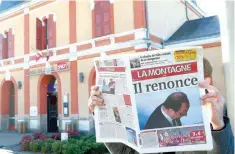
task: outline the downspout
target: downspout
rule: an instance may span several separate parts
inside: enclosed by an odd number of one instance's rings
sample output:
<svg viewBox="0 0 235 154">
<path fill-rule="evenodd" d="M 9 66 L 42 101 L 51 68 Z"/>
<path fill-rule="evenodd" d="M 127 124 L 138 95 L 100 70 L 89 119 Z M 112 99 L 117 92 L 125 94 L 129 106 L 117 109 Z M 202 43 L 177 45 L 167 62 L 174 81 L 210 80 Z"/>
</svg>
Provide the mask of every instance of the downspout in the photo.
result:
<svg viewBox="0 0 235 154">
<path fill-rule="evenodd" d="M 186 17 L 187 21 L 189 21 L 188 14 L 188 5 L 187 7 L 188 4 L 186 0 L 185 1 L 185 9 Z"/>
<path fill-rule="evenodd" d="M 146 26 L 146 40 L 148 41 L 147 44 L 147 50 L 149 50 L 150 46 L 151 48 L 150 37 L 149 25 L 148 18 L 148 4 L 147 0 L 145 0 L 145 12 Z"/>
</svg>

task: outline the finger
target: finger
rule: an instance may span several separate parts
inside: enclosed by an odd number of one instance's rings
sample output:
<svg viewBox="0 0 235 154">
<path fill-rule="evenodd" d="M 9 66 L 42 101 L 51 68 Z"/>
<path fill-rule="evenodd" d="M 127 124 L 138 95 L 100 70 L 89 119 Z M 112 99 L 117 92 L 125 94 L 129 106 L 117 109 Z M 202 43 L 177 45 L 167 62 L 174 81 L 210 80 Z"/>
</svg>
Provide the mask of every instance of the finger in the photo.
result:
<svg viewBox="0 0 235 154">
<path fill-rule="evenodd" d="M 91 91 L 96 91 L 100 88 L 99 87 L 94 85 L 94 86 L 91 87 Z"/>
<path fill-rule="evenodd" d="M 93 96 L 91 97 L 92 101 L 95 101 L 103 103 L 105 101 L 101 98 L 96 96 Z"/>
<path fill-rule="evenodd" d="M 96 101 L 92 101 L 91 106 L 95 107 L 96 106 L 104 106 L 104 103 L 102 102 Z"/>
<path fill-rule="evenodd" d="M 213 98 L 207 98 L 203 100 L 203 105 L 208 104 L 214 105 L 218 102 L 217 99 Z"/>
<path fill-rule="evenodd" d="M 203 100 L 207 98 L 217 98 L 218 99 L 217 93 L 211 92 L 212 93 L 208 93 L 201 97 L 202 101 Z"/>
<path fill-rule="evenodd" d="M 90 94 L 90 96 L 99 96 L 100 97 L 101 96 L 101 92 L 99 91 L 91 91 Z"/>
<path fill-rule="evenodd" d="M 203 81 L 201 81 L 200 83 L 199 81 L 199 86 L 200 88 L 204 88 L 208 90 L 210 91 L 208 92 L 219 92 L 218 89 L 213 86 L 209 85 L 207 82 Z"/>
<path fill-rule="evenodd" d="M 210 85 L 205 81 L 199 81 L 199 86 L 202 88 L 206 88 Z"/>
</svg>

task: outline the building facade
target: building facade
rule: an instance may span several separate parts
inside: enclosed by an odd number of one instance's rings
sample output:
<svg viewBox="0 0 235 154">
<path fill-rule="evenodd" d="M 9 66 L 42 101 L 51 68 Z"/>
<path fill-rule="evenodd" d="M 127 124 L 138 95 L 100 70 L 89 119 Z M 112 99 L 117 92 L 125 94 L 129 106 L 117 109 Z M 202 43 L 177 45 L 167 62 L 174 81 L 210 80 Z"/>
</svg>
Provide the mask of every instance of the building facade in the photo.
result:
<svg viewBox="0 0 235 154">
<path fill-rule="evenodd" d="M 56 1 L 29 1 L 8 9 L 0 14 L 0 115 L 0 130 L 12 130 L 17 129 L 19 121 L 26 121 L 29 129 L 33 131 L 38 130 L 45 132 L 54 132 L 60 130 L 64 131 L 66 122 L 74 123 L 77 131 L 92 131 L 94 128 L 93 121 L 87 106 L 87 102 L 91 86 L 95 84 L 95 70 L 93 64 L 93 58 L 102 55 L 110 55 L 143 52 L 165 48 L 169 46 L 164 45 L 183 24 L 189 20 L 199 20 L 204 17 L 203 12 L 191 1 L 187 2 L 180 0 L 169 1 L 165 2 L 161 1 L 109 0 L 104 1 L 92 0 L 66 1 L 54 0 Z M 204 38 L 200 41 L 190 40 L 184 45 L 202 45 L 205 49 L 205 55 L 212 63 L 215 69 L 214 73 L 215 77 L 215 84 L 224 92 L 222 71 L 221 46 L 219 36 L 208 42 L 208 38 Z M 178 47 L 183 45 L 178 43 Z"/>
</svg>

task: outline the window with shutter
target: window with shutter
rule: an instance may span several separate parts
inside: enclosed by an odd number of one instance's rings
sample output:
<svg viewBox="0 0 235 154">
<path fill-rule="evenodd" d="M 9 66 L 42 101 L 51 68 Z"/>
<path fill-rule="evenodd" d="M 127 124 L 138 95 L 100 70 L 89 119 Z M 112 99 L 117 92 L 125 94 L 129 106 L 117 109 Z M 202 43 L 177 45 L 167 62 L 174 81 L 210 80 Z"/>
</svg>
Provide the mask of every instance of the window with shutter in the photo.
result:
<svg viewBox="0 0 235 154">
<path fill-rule="evenodd" d="M 7 57 L 9 58 L 14 57 L 14 36 L 11 28 L 8 32 L 7 36 L 8 46 L 8 56 Z"/>
<path fill-rule="evenodd" d="M 3 39 L 2 44 L 2 59 L 7 59 L 8 57 L 8 33 L 6 32 L 5 34 L 6 38 L 3 37 L 2 41 Z"/>
<path fill-rule="evenodd" d="M 42 33 L 41 31 L 42 35 L 42 45 L 43 49 L 42 47 L 43 51 L 45 49 L 47 49 L 48 41 L 48 20 L 46 19 L 44 20 L 43 21 L 44 25 L 42 27 Z"/>
<path fill-rule="evenodd" d="M 3 54 L 2 56 L 3 50 L 3 39 L 4 39 L 2 34 L 0 34 L 0 59 L 3 59 Z"/>
<path fill-rule="evenodd" d="M 36 47 L 38 50 L 42 50 L 42 24 L 41 20 L 37 18 L 36 21 Z"/>
<path fill-rule="evenodd" d="M 103 28 L 103 35 L 107 35 L 111 33 L 111 16 L 110 3 L 111 2 L 107 1 L 102 2 L 104 3 L 103 10 L 103 23 L 104 21 Z"/>
<path fill-rule="evenodd" d="M 94 8 L 95 14 L 95 36 L 98 37 L 110 34 L 111 32 L 111 10 L 110 5 L 111 5 L 109 1 L 107 0 L 103 1 L 97 1 L 95 4 L 95 10 Z"/>
<path fill-rule="evenodd" d="M 36 23 L 37 29 L 36 35 L 37 45 L 37 49 L 40 50 L 44 50 L 48 48 L 51 48 L 56 47 L 56 24 L 53 19 L 54 14 L 49 14 L 49 18 L 47 19 L 45 16 L 42 21 L 38 19 L 37 20 L 37 25 Z"/>
<path fill-rule="evenodd" d="M 48 24 L 48 34 L 47 32 L 48 36 L 48 47 L 51 48 L 55 47 L 56 45 L 56 41 L 54 40 L 56 40 L 55 36 L 56 30 L 55 23 L 53 19 L 53 15 L 51 14 L 49 15 Z"/>
</svg>

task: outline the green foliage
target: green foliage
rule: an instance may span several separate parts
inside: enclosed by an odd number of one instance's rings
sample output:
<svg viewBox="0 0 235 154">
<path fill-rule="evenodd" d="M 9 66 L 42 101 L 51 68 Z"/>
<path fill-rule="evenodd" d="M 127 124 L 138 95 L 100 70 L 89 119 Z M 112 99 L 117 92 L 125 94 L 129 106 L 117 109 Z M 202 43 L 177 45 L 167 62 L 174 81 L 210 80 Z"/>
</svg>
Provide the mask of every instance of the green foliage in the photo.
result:
<svg viewBox="0 0 235 154">
<path fill-rule="evenodd" d="M 41 150 L 43 141 L 38 140 L 34 140 L 36 141 L 30 142 L 30 150 L 33 152 L 40 152 Z"/>
<path fill-rule="evenodd" d="M 42 149 L 41 147 L 41 152 L 45 154 L 49 154 L 52 153 L 52 145 L 54 141 L 53 139 L 48 139 L 44 141 L 43 140 Z"/>
<path fill-rule="evenodd" d="M 62 141 L 56 141 L 52 143 L 52 151 L 57 154 L 61 154 L 63 149 L 62 147 L 64 143 L 65 144 L 68 142 L 64 141 L 60 142 Z"/>
<path fill-rule="evenodd" d="M 45 139 L 47 140 L 40 141 L 42 140 L 37 140 L 29 142 L 29 150 L 33 152 L 40 152 L 46 154 L 52 153 L 57 154 L 102 154 L 109 153 L 104 145 L 105 144 L 97 143 L 96 144 L 96 139 L 94 135 L 89 135 L 81 134 L 78 136 L 73 136 L 69 137 L 68 141 L 63 141 L 57 140 L 50 138 Z"/>
</svg>

